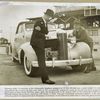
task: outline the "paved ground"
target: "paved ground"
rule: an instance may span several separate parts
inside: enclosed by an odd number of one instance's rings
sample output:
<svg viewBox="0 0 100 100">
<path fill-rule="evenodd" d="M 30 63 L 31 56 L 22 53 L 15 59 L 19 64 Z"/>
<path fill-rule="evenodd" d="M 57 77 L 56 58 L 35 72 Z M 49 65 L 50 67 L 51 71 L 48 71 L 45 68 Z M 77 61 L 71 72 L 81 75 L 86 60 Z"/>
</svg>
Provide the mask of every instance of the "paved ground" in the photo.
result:
<svg viewBox="0 0 100 100">
<path fill-rule="evenodd" d="M 40 77 L 29 77 L 25 75 L 24 71 L 23 66 L 18 63 L 16 63 L 12 62 L 11 57 L 11 56 L 4 55 L 0 55 L 0 85 L 33 85 L 42 84 Z M 67 83 L 71 85 L 98 85 L 96 84 L 100 85 L 100 60 L 95 60 L 96 68 L 97 66 L 97 71 L 93 71 L 87 74 L 80 72 L 75 72 L 71 70 L 61 69 L 62 68 L 49 69 L 49 73 L 50 79 L 55 81 L 57 85 L 60 85 L 67 84 Z"/>
</svg>

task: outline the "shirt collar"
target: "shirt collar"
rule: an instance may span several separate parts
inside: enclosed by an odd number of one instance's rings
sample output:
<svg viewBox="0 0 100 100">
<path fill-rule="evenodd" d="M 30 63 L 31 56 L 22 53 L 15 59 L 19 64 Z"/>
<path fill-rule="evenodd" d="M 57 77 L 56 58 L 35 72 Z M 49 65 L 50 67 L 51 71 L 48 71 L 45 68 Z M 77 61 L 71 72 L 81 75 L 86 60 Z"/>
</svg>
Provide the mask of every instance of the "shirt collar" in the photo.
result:
<svg viewBox="0 0 100 100">
<path fill-rule="evenodd" d="M 46 20 L 42 17 L 43 20 L 46 25 Z"/>
</svg>

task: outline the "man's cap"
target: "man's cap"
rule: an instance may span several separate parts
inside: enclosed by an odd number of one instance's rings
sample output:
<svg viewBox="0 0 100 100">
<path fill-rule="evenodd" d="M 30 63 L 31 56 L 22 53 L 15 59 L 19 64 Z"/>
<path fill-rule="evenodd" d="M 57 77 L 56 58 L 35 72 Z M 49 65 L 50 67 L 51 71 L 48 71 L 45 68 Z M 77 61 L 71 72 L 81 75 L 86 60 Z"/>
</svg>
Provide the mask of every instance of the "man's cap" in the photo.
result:
<svg viewBox="0 0 100 100">
<path fill-rule="evenodd" d="M 74 22 L 74 24 L 81 24 L 80 20 L 79 19 L 75 19 Z"/>
<path fill-rule="evenodd" d="M 50 9 L 47 9 L 45 13 L 47 15 L 53 18 L 54 16 L 54 11 Z"/>
</svg>

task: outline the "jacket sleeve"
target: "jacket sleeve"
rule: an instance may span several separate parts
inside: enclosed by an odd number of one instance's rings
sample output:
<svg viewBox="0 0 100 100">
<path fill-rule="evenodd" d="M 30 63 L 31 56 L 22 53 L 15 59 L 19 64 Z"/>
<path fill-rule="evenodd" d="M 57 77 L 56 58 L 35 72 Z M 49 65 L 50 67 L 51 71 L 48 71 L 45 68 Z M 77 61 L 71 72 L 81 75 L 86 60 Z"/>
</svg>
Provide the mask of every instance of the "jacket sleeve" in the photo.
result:
<svg viewBox="0 0 100 100">
<path fill-rule="evenodd" d="M 42 33 L 41 29 L 42 31 L 42 27 L 40 21 L 36 21 L 36 23 L 34 25 L 32 34 L 30 42 L 31 47 L 33 45 L 38 45 L 42 39 L 45 39 L 45 35 L 43 34 Z"/>
<path fill-rule="evenodd" d="M 36 38 L 40 38 L 44 37 L 44 35 L 41 31 L 42 29 L 41 22 L 39 21 L 37 21 L 34 26 L 33 34 L 34 34 Z"/>
</svg>

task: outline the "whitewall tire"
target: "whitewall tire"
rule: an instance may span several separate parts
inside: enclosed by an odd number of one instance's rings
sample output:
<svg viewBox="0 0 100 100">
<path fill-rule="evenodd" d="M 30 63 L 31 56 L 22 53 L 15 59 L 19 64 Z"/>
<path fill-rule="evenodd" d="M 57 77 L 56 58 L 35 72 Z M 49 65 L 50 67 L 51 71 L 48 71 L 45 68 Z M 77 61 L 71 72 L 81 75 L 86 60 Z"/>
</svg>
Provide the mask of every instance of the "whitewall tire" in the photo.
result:
<svg viewBox="0 0 100 100">
<path fill-rule="evenodd" d="M 26 75 L 32 77 L 32 76 L 36 76 L 37 74 L 38 68 L 33 67 L 30 60 L 28 59 L 26 55 L 24 55 L 24 67 Z"/>
</svg>

